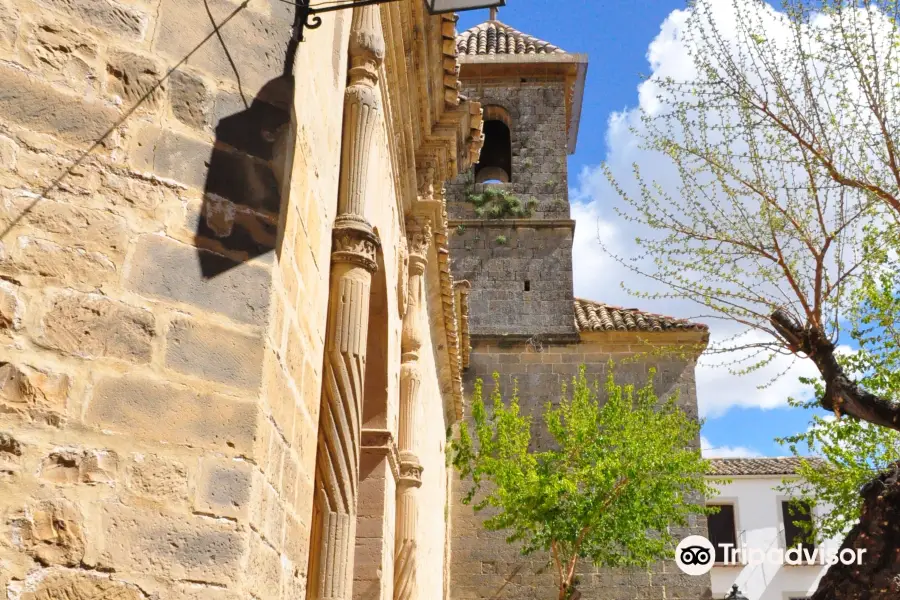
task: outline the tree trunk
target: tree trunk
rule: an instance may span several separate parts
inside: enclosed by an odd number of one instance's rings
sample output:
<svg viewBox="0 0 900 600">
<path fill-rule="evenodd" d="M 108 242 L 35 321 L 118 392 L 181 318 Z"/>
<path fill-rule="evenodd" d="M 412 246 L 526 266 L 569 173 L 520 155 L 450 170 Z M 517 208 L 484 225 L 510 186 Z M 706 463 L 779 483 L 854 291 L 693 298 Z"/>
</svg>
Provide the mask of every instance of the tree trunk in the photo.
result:
<svg viewBox="0 0 900 600">
<path fill-rule="evenodd" d="M 865 550 L 860 565 L 846 565 L 839 563 L 828 569 L 811 600 L 897 600 L 900 596 L 900 460 L 862 489 L 864 504 L 860 521 L 847 535 L 841 549 Z"/>
</svg>

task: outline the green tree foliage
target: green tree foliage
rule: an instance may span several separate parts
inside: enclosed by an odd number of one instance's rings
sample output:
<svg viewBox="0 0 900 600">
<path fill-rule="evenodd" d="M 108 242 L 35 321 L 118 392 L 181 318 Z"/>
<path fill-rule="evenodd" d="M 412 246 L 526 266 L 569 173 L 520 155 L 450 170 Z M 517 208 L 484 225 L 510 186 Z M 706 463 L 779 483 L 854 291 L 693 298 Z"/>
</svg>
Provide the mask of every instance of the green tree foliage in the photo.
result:
<svg viewBox="0 0 900 600">
<path fill-rule="evenodd" d="M 863 501 L 859 490 L 900 459 L 900 433 L 893 429 L 879 427 L 854 419 L 839 419 L 814 415 L 808 431 L 777 440 L 789 447 L 793 454 L 801 458 L 800 480 L 785 482 L 783 488 L 792 492 L 795 497 L 833 506 L 829 512 L 816 514 L 812 532 L 820 540 L 834 536 L 843 536 L 860 518 Z M 879 235 L 878 239 L 888 243 L 867 249 L 874 260 L 862 278 L 862 284 L 854 293 L 855 305 L 851 311 L 854 328 L 849 332 L 859 349 L 838 356 L 838 360 L 846 372 L 858 380 L 864 388 L 893 402 L 900 402 L 900 329 L 897 322 L 900 314 L 900 272 L 894 268 L 891 248 L 899 247 L 889 237 Z M 789 400 L 792 407 L 817 408 L 825 391 L 820 380 L 802 379 L 815 390 L 815 400 L 809 401 Z M 805 457 L 814 453 L 824 460 L 810 460 Z"/>
<path fill-rule="evenodd" d="M 785 481 L 780 488 L 795 498 L 813 505 L 831 505 L 828 512 L 814 512 L 812 526 L 806 533 L 811 534 L 819 541 L 834 537 L 842 537 L 860 520 L 862 505 L 861 488 L 900 458 L 900 434 L 894 430 L 871 425 L 855 419 L 837 419 L 814 416 L 810 427 L 806 432 L 780 439 L 801 461 L 797 473 L 799 479 Z M 813 403 L 791 402 L 795 406 L 808 406 Z M 807 521 L 797 521 L 801 527 L 810 527 Z M 810 453 L 816 454 L 819 458 L 809 458 Z"/>
<path fill-rule="evenodd" d="M 647 295 L 691 299 L 725 318 L 767 335 L 746 338 L 758 352 L 735 369 L 740 372 L 764 366 L 778 353 L 791 353 L 813 361 L 826 384 L 819 404 L 826 409 L 900 431 L 900 403 L 854 381 L 839 361 L 835 348 L 841 329 L 860 301 L 853 292 L 865 283 L 862 277 L 897 261 L 879 252 L 893 242 L 890 234 L 900 217 L 900 58 L 897 1 L 879 0 L 805 2 L 786 0 L 779 10 L 756 0 L 695 0 L 681 32 L 695 72 L 684 80 L 661 76 L 647 82 L 646 92 L 653 97 L 635 130 L 645 150 L 666 157 L 677 173 L 677 186 L 647 179 L 635 165 L 636 192 L 624 184 L 607 168 L 607 176 L 626 204 L 620 214 L 643 231 L 638 259 L 620 258 L 622 263 L 664 285 L 665 292 Z M 895 286 L 889 285 L 886 297 L 858 312 L 877 321 L 894 321 Z M 871 339 L 871 358 L 880 362 L 894 342 Z M 712 351 L 734 350 L 733 340 L 713 346 Z M 883 329 L 870 328 L 872 338 L 882 337 Z"/>
<path fill-rule="evenodd" d="M 689 516 L 707 512 L 698 502 L 713 491 L 704 478 L 708 466 L 697 447 L 700 424 L 678 408 L 674 397 L 660 402 L 652 388 L 653 371 L 644 387 L 617 385 L 611 373 L 604 387 L 606 402 L 601 404 L 599 383 L 589 384 L 583 366 L 569 387 L 564 385 L 558 406 L 548 402 L 542 419 L 553 440 L 553 448 L 539 451 L 531 449 L 532 418 L 521 413 L 517 389 L 505 403 L 496 372 L 489 407 L 484 405 L 482 380 L 477 380 L 472 407 L 472 434 L 464 423 L 453 446 L 455 467 L 472 482 L 464 501 L 473 504 L 474 510 L 495 509 L 483 525 L 490 530 L 508 530 L 508 542 L 521 542 L 523 553 L 548 552 L 557 573 L 560 600 L 572 593 L 577 561 L 584 558 L 599 566 L 648 566 L 654 561 L 671 556 L 676 543 L 668 528 L 687 525 Z"/>
</svg>

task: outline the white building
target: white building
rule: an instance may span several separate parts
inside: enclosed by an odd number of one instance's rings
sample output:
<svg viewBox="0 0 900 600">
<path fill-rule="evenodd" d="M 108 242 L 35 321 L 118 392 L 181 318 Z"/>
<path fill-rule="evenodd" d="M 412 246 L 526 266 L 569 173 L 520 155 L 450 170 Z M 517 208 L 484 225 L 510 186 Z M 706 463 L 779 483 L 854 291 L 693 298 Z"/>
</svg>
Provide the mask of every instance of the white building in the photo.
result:
<svg viewBox="0 0 900 600">
<path fill-rule="evenodd" d="M 732 483 L 717 485 L 719 495 L 709 500 L 707 504 L 721 507 L 720 513 L 709 518 L 710 539 L 714 545 L 731 542 L 739 549 L 737 565 L 723 562 L 735 558 L 718 554 L 711 575 L 713 598 L 723 599 L 735 583 L 749 600 L 794 600 L 808 598 L 816 590 L 819 580 L 828 568 L 827 560 L 822 564 L 821 556 L 837 552 L 842 540 L 830 539 L 819 545 L 806 545 L 807 557 L 816 552 L 815 564 L 787 564 L 796 561 L 796 553 L 778 560 L 777 555 L 802 542 L 804 536 L 795 523 L 803 518 L 787 506 L 791 496 L 778 489 L 785 479 L 796 478 L 797 458 L 726 458 L 712 460 L 711 477 L 728 478 Z M 769 557 L 760 564 L 753 564 L 752 552 L 759 558 L 763 552 Z M 821 514 L 828 506 L 812 506 L 812 515 Z"/>
</svg>

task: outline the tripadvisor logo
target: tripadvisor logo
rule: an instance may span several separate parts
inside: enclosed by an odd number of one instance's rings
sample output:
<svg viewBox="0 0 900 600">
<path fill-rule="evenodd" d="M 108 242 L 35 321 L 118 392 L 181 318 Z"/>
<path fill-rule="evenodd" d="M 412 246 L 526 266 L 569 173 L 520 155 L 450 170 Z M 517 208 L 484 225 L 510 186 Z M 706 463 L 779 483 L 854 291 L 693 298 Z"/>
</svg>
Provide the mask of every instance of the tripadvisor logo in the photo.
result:
<svg viewBox="0 0 900 600">
<path fill-rule="evenodd" d="M 731 544 L 719 544 L 720 554 L 724 559 L 718 563 L 724 566 L 748 565 L 755 566 L 763 564 L 780 565 L 786 564 L 791 566 L 817 564 L 824 565 L 861 565 L 866 549 L 845 548 L 841 550 L 796 546 L 788 549 L 778 548 L 770 548 L 766 550 L 755 548 L 738 548 Z M 716 547 L 704 536 L 689 536 L 679 543 L 675 551 L 675 560 L 678 567 L 686 574 L 696 576 L 708 573 L 716 561 Z"/>
</svg>

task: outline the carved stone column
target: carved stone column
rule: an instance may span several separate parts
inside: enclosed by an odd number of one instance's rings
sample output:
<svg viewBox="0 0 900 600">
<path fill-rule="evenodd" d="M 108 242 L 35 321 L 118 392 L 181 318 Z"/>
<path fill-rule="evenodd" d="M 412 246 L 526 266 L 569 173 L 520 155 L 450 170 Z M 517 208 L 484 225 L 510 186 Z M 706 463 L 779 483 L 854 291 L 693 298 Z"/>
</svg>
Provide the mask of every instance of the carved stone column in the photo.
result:
<svg viewBox="0 0 900 600">
<path fill-rule="evenodd" d="M 378 5 L 355 8 L 351 25 L 349 82 L 345 93 L 340 182 L 337 216 L 334 224 L 330 289 L 315 479 L 315 492 L 307 598 L 311 600 L 351 600 L 361 435 L 362 398 L 364 386 L 371 278 L 377 267 L 376 256 L 378 239 L 364 218 L 371 142 L 380 106 L 380 96 L 377 91 L 378 71 L 385 53 Z"/>
<path fill-rule="evenodd" d="M 409 244 L 409 279 L 408 306 L 403 322 L 401 342 L 400 403 L 399 425 L 400 477 L 397 493 L 396 543 L 394 589 L 394 600 L 409 600 L 413 597 L 416 581 L 416 565 L 417 493 L 421 483 L 422 466 L 414 452 L 418 427 L 416 420 L 422 376 L 422 368 L 419 361 L 422 346 L 426 304 L 424 279 L 428 251 L 431 241 L 431 222 L 425 217 L 414 217 L 407 220 L 407 236 Z"/>
</svg>

